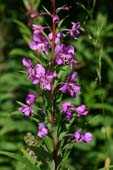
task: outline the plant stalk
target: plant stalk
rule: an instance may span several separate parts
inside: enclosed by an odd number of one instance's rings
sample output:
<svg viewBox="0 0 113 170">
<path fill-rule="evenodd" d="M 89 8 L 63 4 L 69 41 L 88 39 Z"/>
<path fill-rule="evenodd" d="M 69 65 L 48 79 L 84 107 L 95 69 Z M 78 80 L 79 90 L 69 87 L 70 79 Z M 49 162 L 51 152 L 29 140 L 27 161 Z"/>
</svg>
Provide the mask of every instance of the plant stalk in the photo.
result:
<svg viewBox="0 0 113 170">
<path fill-rule="evenodd" d="M 52 67 L 54 71 L 54 57 L 55 59 L 54 55 L 55 49 L 55 44 L 56 30 L 56 24 L 52 22 L 52 52 L 51 57 Z M 52 18 L 55 16 L 56 12 L 55 1 L 57 0 L 51 0 L 52 8 Z"/>
</svg>

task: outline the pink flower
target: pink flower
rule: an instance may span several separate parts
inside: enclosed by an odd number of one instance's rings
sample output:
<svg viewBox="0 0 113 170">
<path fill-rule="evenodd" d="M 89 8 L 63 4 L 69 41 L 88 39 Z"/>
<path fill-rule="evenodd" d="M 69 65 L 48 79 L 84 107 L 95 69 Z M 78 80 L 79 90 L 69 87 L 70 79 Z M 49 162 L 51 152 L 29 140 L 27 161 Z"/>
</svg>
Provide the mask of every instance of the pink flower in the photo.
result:
<svg viewBox="0 0 113 170">
<path fill-rule="evenodd" d="M 63 36 L 63 34 L 64 33 L 60 32 L 56 34 L 55 43 L 57 44 Z M 52 33 L 51 31 L 48 35 L 48 36 L 50 40 L 51 42 L 53 37 Z"/>
<path fill-rule="evenodd" d="M 74 136 L 74 140 L 77 142 L 82 142 L 87 143 L 91 142 L 92 138 L 92 134 L 88 132 L 85 132 L 81 133 L 80 131 L 76 131 L 73 135 Z"/>
<path fill-rule="evenodd" d="M 58 15 L 54 15 L 52 21 L 55 25 L 56 24 L 59 22 L 59 16 Z"/>
<path fill-rule="evenodd" d="M 28 96 L 27 94 L 25 101 L 26 100 L 27 105 L 21 106 L 17 109 L 22 112 L 23 112 L 25 116 L 31 116 L 32 110 L 31 104 L 33 104 L 35 102 L 36 98 L 35 94 L 31 92 L 29 94 L 28 92 Z"/>
<path fill-rule="evenodd" d="M 62 104 L 61 108 L 62 110 L 65 114 L 65 116 L 66 120 L 70 120 L 72 116 L 73 112 L 72 111 L 73 104 L 70 102 L 66 102 Z"/>
<path fill-rule="evenodd" d="M 85 105 L 81 105 L 77 107 L 76 107 L 75 111 L 76 111 L 78 116 L 86 116 L 88 113 L 88 111 Z"/>
<path fill-rule="evenodd" d="M 32 63 L 30 59 L 24 58 L 22 59 L 22 63 L 26 68 L 30 68 L 32 65 Z"/>
<path fill-rule="evenodd" d="M 92 134 L 88 132 L 84 133 L 81 135 L 81 137 L 83 142 L 87 143 L 91 142 L 92 138 Z"/>
<path fill-rule="evenodd" d="M 36 18 L 40 17 L 40 13 L 33 13 L 32 15 L 31 13 L 31 18 Z"/>
<path fill-rule="evenodd" d="M 26 102 L 29 106 L 30 105 L 34 103 L 36 98 L 35 94 L 31 92 L 32 93 L 29 93 L 26 97 Z"/>
<path fill-rule="evenodd" d="M 25 116 L 31 116 L 32 109 L 31 106 L 25 105 L 26 106 L 22 106 L 17 109 L 22 112 L 23 112 Z"/>
<path fill-rule="evenodd" d="M 41 88 L 44 89 L 51 90 L 51 80 L 55 78 L 56 78 L 56 74 L 51 72 L 49 72 L 40 64 L 35 64 L 37 65 L 33 67 L 32 64 L 31 60 L 24 58 L 22 62 L 23 62 L 23 64 L 27 69 L 28 79 L 32 81 L 33 84 L 35 84 L 39 83 Z M 32 95 L 32 99 L 33 101 L 33 97 Z"/>
<path fill-rule="evenodd" d="M 55 50 L 56 52 L 56 63 L 59 65 L 63 65 L 70 64 L 70 68 L 72 69 L 74 64 L 78 62 L 74 59 L 74 55 L 75 51 L 74 53 L 74 47 L 72 45 L 66 46 L 66 45 L 62 43 L 62 44 L 56 46 Z"/>
<path fill-rule="evenodd" d="M 76 38 L 78 34 L 79 36 L 80 33 L 78 29 L 80 28 L 80 22 L 76 22 L 78 23 L 73 23 L 72 28 L 70 30 L 70 34 L 72 38 Z"/>
<path fill-rule="evenodd" d="M 33 33 L 33 41 L 31 41 L 30 46 L 31 49 L 33 50 L 37 50 L 39 52 L 45 52 L 43 53 L 48 54 L 48 51 L 49 45 L 48 41 L 41 32 L 40 30 L 35 30 Z"/>
<path fill-rule="evenodd" d="M 37 133 L 38 137 L 42 138 L 46 136 L 48 133 L 48 129 L 46 128 L 44 123 L 39 123 L 38 131 L 38 135 Z"/>
<path fill-rule="evenodd" d="M 44 27 L 40 25 L 32 24 L 32 29 L 34 30 L 43 31 Z"/>
<path fill-rule="evenodd" d="M 69 93 L 72 97 L 76 97 L 76 95 L 80 90 L 80 85 L 79 84 L 75 82 L 76 76 L 77 78 L 77 74 L 75 71 L 72 75 L 68 76 L 67 82 L 62 84 L 64 85 L 59 89 L 63 92 L 61 93 Z"/>
</svg>

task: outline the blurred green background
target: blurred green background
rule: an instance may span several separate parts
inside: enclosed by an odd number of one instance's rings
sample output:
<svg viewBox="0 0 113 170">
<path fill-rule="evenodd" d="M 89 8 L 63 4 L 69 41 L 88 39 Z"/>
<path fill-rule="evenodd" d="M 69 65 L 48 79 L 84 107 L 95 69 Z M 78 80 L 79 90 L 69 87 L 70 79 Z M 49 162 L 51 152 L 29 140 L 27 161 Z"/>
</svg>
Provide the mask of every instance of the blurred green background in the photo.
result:
<svg viewBox="0 0 113 170">
<path fill-rule="evenodd" d="M 67 4 L 71 7 L 69 11 L 62 11 L 60 14 L 60 18 L 64 18 L 66 15 L 70 15 L 65 22 L 65 26 L 69 26 L 71 21 L 74 22 L 80 21 L 82 29 L 79 37 L 77 41 L 67 39 L 66 41 L 73 44 L 76 49 L 76 57 L 80 64 L 75 68 L 79 74 L 79 80 L 81 87 L 81 91 L 80 102 L 86 104 L 89 109 L 89 115 L 85 118 L 85 122 L 80 123 L 93 133 L 93 143 L 85 145 L 78 144 L 71 153 L 67 166 L 72 170 L 96 170 L 105 166 L 107 158 L 110 160 L 110 165 L 113 165 L 113 58 L 113 8 L 111 0 L 56 0 L 57 7 Z M 26 81 L 26 76 L 21 72 L 23 68 L 21 64 L 21 59 L 24 57 L 33 57 L 35 54 L 30 50 L 28 45 L 32 34 L 29 24 L 30 19 L 29 15 L 33 12 L 42 12 L 42 5 L 51 11 L 51 5 L 50 0 L 0 0 L 0 170 L 27 170 L 27 169 L 22 162 L 13 158 L 8 152 L 21 154 L 21 149 L 24 144 L 24 137 L 28 131 L 36 135 L 36 126 L 33 122 L 26 118 L 17 111 L 18 105 L 16 101 L 24 101 L 25 95 L 33 88 L 30 83 L 31 82 Z M 48 17 L 38 19 L 38 24 L 44 25 L 46 22 L 51 23 Z"/>
</svg>

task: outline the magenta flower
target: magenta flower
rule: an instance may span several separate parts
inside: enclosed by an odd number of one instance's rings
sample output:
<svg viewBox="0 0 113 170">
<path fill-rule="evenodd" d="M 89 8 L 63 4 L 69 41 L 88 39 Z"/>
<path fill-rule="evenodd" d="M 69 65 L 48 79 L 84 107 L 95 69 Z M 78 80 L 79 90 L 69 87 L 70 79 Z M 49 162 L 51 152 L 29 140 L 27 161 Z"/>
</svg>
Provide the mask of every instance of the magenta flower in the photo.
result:
<svg viewBox="0 0 113 170">
<path fill-rule="evenodd" d="M 59 22 L 59 16 L 58 15 L 54 15 L 52 21 L 55 25 L 56 24 Z"/>
<path fill-rule="evenodd" d="M 38 137 L 42 138 L 46 136 L 48 133 L 48 129 L 46 128 L 44 123 L 39 123 L 38 131 L 38 135 L 37 133 Z"/>
<path fill-rule="evenodd" d="M 63 36 L 63 34 L 64 33 L 60 32 L 56 34 L 55 43 L 57 44 Z M 51 42 L 53 37 L 52 32 L 48 34 L 48 36 L 50 40 Z"/>
<path fill-rule="evenodd" d="M 77 78 L 77 74 L 75 71 L 72 75 L 68 76 L 67 82 L 62 84 L 64 85 L 59 89 L 63 92 L 61 93 L 69 93 L 72 97 L 76 97 L 76 94 L 80 91 L 80 87 L 78 83 L 75 82 L 76 76 Z"/>
<path fill-rule="evenodd" d="M 92 134 L 88 132 L 84 133 L 81 135 L 81 137 L 83 142 L 88 143 L 92 141 Z"/>
<path fill-rule="evenodd" d="M 42 31 L 43 31 L 44 27 L 40 25 L 32 24 L 32 28 L 35 32 L 35 30 Z"/>
<path fill-rule="evenodd" d="M 77 142 L 81 142 L 82 141 L 81 136 L 81 135 L 80 131 L 76 131 L 74 134 L 74 138 L 76 139 L 73 139 Z"/>
<path fill-rule="evenodd" d="M 72 74 L 68 76 L 68 81 L 70 82 L 74 82 L 77 77 L 78 73 L 77 75 L 77 72 L 76 72 L 72 73 Z"/>
<path fill-rule="evenodd" d="M 86 116 L 88 113 L 88 111 L 85 105 L 81 105 L 77 107 L 76 107 L 75 111 L 76 111 L 78 116 Z"/>
<path fill-rule="evenodd" d="M 33 17 L 33 19 L 36 18 L 37 18 L 41 16 L 40 13 L 34 13 L 30 15 L 32 19 Z"/>
<path fill-rule="evenodd" d="M 26 68 L 30 68 L 32 65 L 32 63 L 30 59 L 24 58 L 22 59 L 22 63 Z"/>
<path fill-rule="evenodd" d="M 36 74 L 35 75 L 39 82 L 42 89 L 52 90 L 51 89 L 51 80 L 56 77 L 56 74 L 51 72 L 47 72 L 43 66 L 39 64 L 37 64 L 35 68 L 36 68 L 35 71 L 36 69 Z"/>
<path fill-rule="evenodd" d="M 39 79 L 45 75 L 46 73 L 46 71 L 44 67 L 40 64 L 36 64 L 35 69 L 36 73 L 36 77 Z"/>
<path fill-rule="evenodd" d="M 91 142 L 92 138 L 92 134 L 88 132 L 84 133 L 79 132 L 81 131 L 77 131 L 72 135 L 74 136 L 74 140 L 77 142 L 83 142 L 87 143 Z"/>
<path fill-rule="evenodd" d="M 47 72 L 44 67 L 40 64 L 38 64 L 34 67 L 33 68 L 31 60 L 24 58 L 22 62 L 25 67 L 27 68 L 28 80 L 31 80 L 33 84 L 35 84 L 39 83 L 42 89 L 52 90 L 51 89 L 51 80 L 55 78 L 56 76 L 56 74 L 51 72 Z"/>
<path fill-rule="evenodd" d="M 31 106 L 25 105 L 26 106 L 22 106 L 17 109 L 22 112 L 23 112 L 25 116 L 31 116 L 32 109 Z"/>
<path fill-rule="evenodd" d="M 62 43 L 62 44 L 56 46 L 55 50 L 56 52 L 56 62 L 58 65 L 62 65 L 63 63 L 63 65 L 70 64 L 70 68 L 72 69 L 74 64 L 78 62 L 74 59 L 74 55 L 75 51 L 74 53 L 74 47 L 72 45 L 66 46 L 66 45 Z"/>
<path fill-rule="evenodd" d="M 80 27 L 80 22 L 76 22 L 78 23 L 73 23 L 72 28 L 70 30 L 70 34 L 72 38 L 76 38 L 78 34 L 79 36 L 80 32 L 78 30 Z"/>
<path fill-rule="evenodd" d="M 36 77 L 36 72 L 35 68 L 32 67 L 27 70 L 27 73 L 28 77 L 27 75 L 28 80 L 31 80 L 33 84 L 37 84 L 39 81 Z"/>
<path fill-rule="evenodd" d="M 34 103 L 36 98 L 35 94 L 31 92 L 31 93 L 28 94 L 26 98 L 26 102 L 29 106 L 30 105 Z"/>
<path fill-rule="evenodd" d="M 34 68 L 28 69 L 28 79 L 30 79 L 31 80 L 33 84 L 35 84 L 39 83 L 41 88 L 44 89 L 51 90 L 51 80 L 56 77 L 56 74 L 51 72 L 47 72 L 44 67 L 40 64 L 37 64 Z"/>
<path fill-rule="evenodd" d="M 33 40 L 30 44 L 30 48 L 33 50 L 37 50 L 39 52 L 44 52 L 46 54 L 48 54 L 48 52 L 49 45 L 48 41 L 44 36 L 39 30 L 35 30 L 33 33 Z"/>
<path fill-rule="evenodd" d="M 35 84 L 38 82 L 35 83 L 36 80 L 35 75 L 35 69 L 33 68 L 31 60 L 26 58 L 24 58 L 22 59 L 22 63 L 27 69 L 27 73 L 28 77 L 27 75 L 28 80 L 30 80 L 34 83 L 32 84 Z"/>
<path fill-rule="evenodd" d="M 64 111 L 65 115 L 66 120 L 70 120 L 72 116 L 73 112 L 72 111 L 73 104 L 70 102 L 67 102 L 63 103 L 61 107 L 63 113 Z"/>
<path fill-rule="evenodd" d="M 27 95 L 25 100 L 26 100 L 27 105 L 22 106 L 17 109 L 22 112 L 23 112 L 25 116 L 31 116 L 32 109 L 31 104 L 33 104 L 35 102 L 36 98 L 35 94 L 31 92 L 32 93 L 28 93 L 28 95 Z"/>
</svg>

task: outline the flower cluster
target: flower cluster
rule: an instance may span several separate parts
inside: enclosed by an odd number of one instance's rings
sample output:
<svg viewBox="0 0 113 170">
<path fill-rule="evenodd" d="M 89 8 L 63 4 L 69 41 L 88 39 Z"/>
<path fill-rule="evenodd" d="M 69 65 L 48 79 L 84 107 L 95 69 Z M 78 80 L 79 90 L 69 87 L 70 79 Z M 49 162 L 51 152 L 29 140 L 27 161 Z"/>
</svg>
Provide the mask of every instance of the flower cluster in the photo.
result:
<svg viewBox="0 0 113 170">
<path fill-rule="evenodd" d="M 33 41 L 31 41 L 30 46 L 31 49 L 34 50 L 38 50 L 38 52 L 45 52 L 43 53 L 48 54 L 48 50 L 49 46 L 48 40 L 45 38 L 41 32 L 41 29 L 37 30 L 36 29 L 33 33 Z"/>
<path fill-rule="evenodd" d="M 64 64 L 62 65 L 69 64 L 70 64 L 70 65 L 71 70 L 76 62 L 75 57 L 74 59 L 75 52 L 74 51 L 74 47 L 71 45 L 66 46 L 66 45 L 62 43 L 62 44 L 56 46 L 55 50 L 56 52 L 56 63 L 59 65 Z"/>
<path fill-rule="evenodd" d="M 55 143 L 55 147 L 60 141 L 58 136 L 54 139 L 53 130 L 59 128 L 53 128 L 58 125 L 60 121 L 60 118 L 65 119 L 68 124 L 72 118 L 74 114 L 77 115 L 73 118 L 83 117 L 87 115 L 88 111 L 87 107 L 83 104 L 75 107 L 74 101 L 72 102 L 69 101 L 63 102 L 63 97 L 65 93 L 69 97 L 73 97 L 71 98 L 75 100 L 80 91 L 80 86 L 78 82 L 77 83 L 77 78 L 78 74 L 74 71 L 74 66 L 78 63 L 75 57 L 75 49 L 73 45 L 67 44 L 61 40 L 68 35 L 72 39 L 76 39 L 79 34 L 80 22 L 72 23 L 71 29 L 61 29 L 59 32 L 59 29 L 55 29 L 60 20 L 57 14 L 52 15 L 52 25 L 53 23 L 52 32 L 48 27 L 44 27 L 40 25 L 34 24 L 33 23 L 31 27 L 33 31 L 33 36 L 29 46 L 37 54 L 38 52 L 38 57 L 43 55 L 49 59 L 45 60 L 40 58 L 41 63 L 36 63 L 38 64 L 33 65 L 31 59 L 25 58 L 22 59 L 22 63 L 27 70 L 27 80 L 31 80 L 32 84 L 37 85 L 41 90 L 42 96 L 44 103 L 46 100 L 46 106 L 43 102 L 43 112 L 47 113 L 47 116 L 40 119 L 37 121 L 39 122 L 37 135 L 39 138 L 43 138 L 48 135 L 51 134 L 50 136 Z M 25 116 L 30 116 L 33 110 L 32 106 L 36 99 L 36 95 L 33 93 L 29 93 L 26 98 L 26 105 L 19 107 L 19 111 L 23 112 Z M 80 142 L 89 143 L 92 139 L 92 134 L 89 132 L 81 132 L 78 130 L 71 135 L 66 131 L 67 136 L 73 136 L 75 142 Z M 66 73 L 66 78 L 63 83 L 59 75 L 60 70 L 64 70 L 66 64 L 71 72 L 67 75 Z M 37 13 L 38 14 L 32 14 L 31 18 L 38 18 L 42 15 Z M 72 131 L 71 124 L 69 124 L 70 128 L 69 132 Z M 47 35 L 45 29 L 48 29 L 48 33 Z M 51 59 L 48 57 L 51 53 Z M 44 65 L 40 64 L 44 61 Z M 60 101 L 58 98 L 60 95 Z M 64 117 L 60 115 L 62 113 Z M 44 92 L 47 91 L 47 93 Z"/>
<path fill-rule="evenodd" d="M 75 108 L 74 108 L 72 103 L 70 102 L 66 102 L 62 104 L 61 107 L 62 111 L 65 115 L 66 120 L 70 120 L 74 112 L 78 113 L 77 114 L 77 116 L 86 116 L 88 113 L 88 111 L 85 105 L 81 105 Z"/>
<path fill-rule="evenodd" d="M 33 68 L 31 60 L 27 59 L 28 58 L 23 58 L 22 62 L 23 64 L 27 69 L 27 71 L 28 79 L 32 81 L 33 84 L 37 84 L 39 83 L 41 88 L 44 89 L 51 90 L 51 80 L 55 78 L 56 76 L 56 74 L 51 72 L 47 72 L 45 68 L 40 64 L 36 64 Z"/>
<path fill-rule="evenodd" d="M 61 83 L 64 85 L 59 89 L 63 92 L 61 93 L 67 93 L 71 95 L 72 97 L 76 97 L 76 95 L 80 90 L 80 86 L 76 81 L 75 83 L 76 76 L 77 78 L 77 74 L 75 71 L 73 74 L 68 76 L 67 81 L 66 83 Z"/>
<path fill-rule="evenodd" d="M 84 133 L 79 132 L 81 131 L 77 131 L 72 135 L 74 136 L 74 140 L 77 142 L 83 142 L 87 143 L 91 142 L 92 138 L 92 134 L 88 132 Z"/>
</svg>

